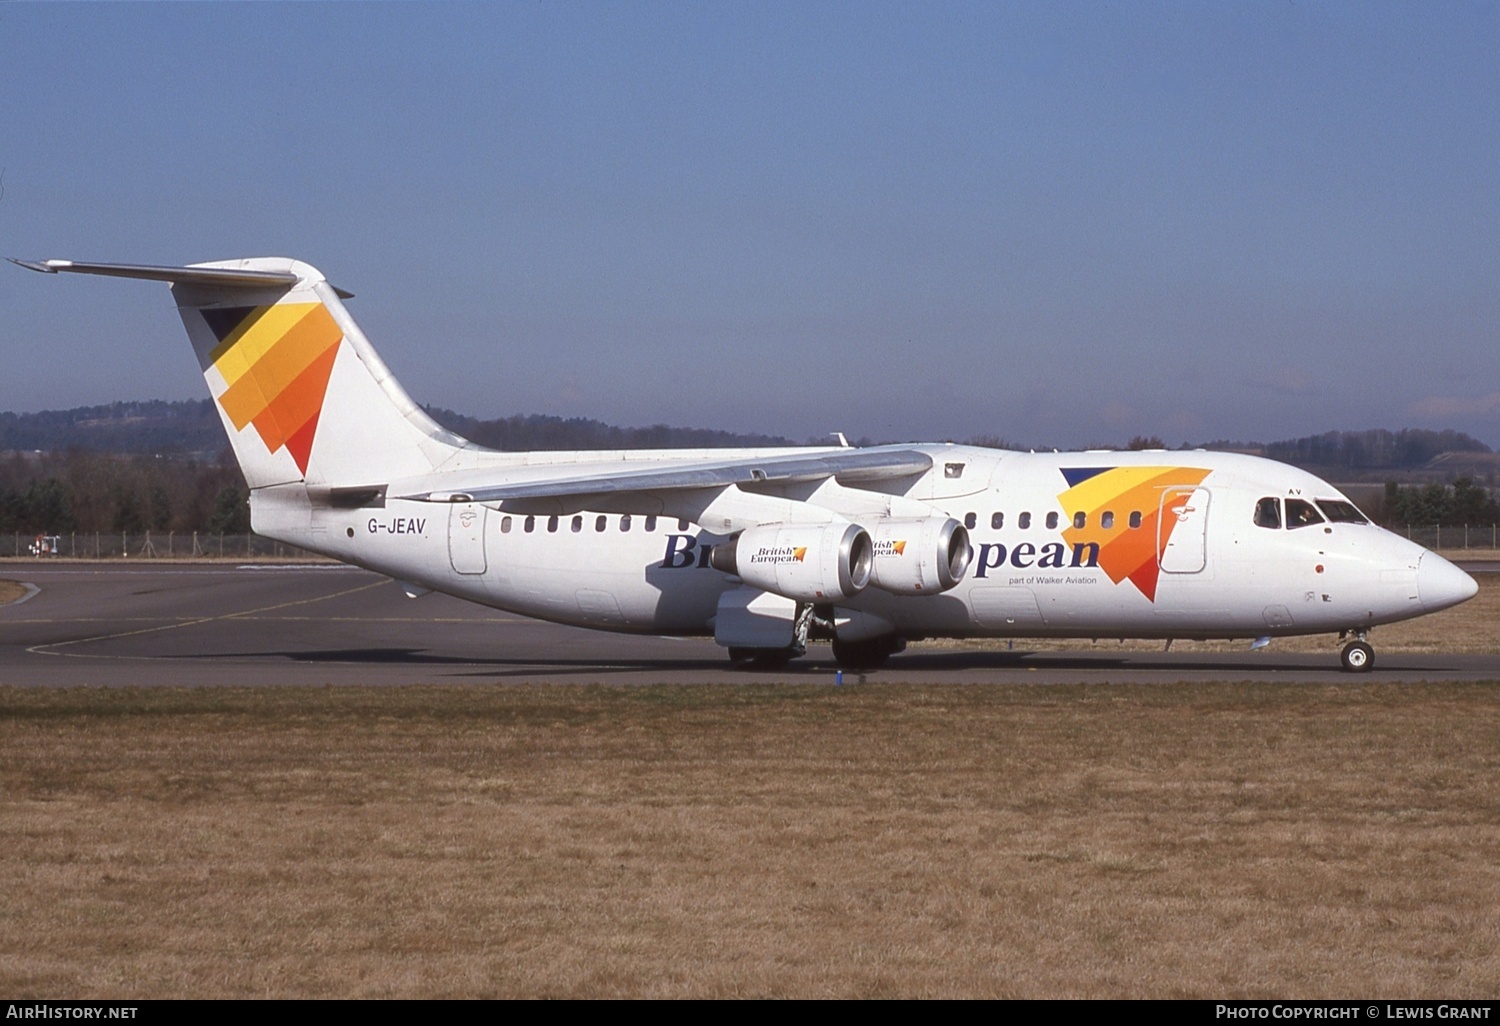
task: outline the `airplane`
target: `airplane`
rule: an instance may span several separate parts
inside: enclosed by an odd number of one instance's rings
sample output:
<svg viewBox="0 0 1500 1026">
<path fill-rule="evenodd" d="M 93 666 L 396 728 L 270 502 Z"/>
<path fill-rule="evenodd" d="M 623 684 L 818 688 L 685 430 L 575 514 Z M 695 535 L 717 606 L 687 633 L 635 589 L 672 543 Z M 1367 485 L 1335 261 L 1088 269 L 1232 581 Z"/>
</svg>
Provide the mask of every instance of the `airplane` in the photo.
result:
<svg viewBox="0 0 1500 1026">
<path fill-rule="evenodd" d="M 1375 664 L 1370 629 L 1454 606 L 1477 594 L 1477 582 L 1447 560 L 1374 524 L 1332 485 L 1294 467 L 1243 454 L 1201 451 L 1017 452 L 945 443 L 710 450 L 503 452 L 484 449 L 439 426 L 404 391 L 346 310 L 343 292 L 312 266 L 289 258 L 250 258 L 177 267 L 64 261 L 12 261 L 30 269 L 163 281 L 170 288 L 248 486 L 255 533 L 394 578 L 413 598 L 434 590 L 528 617 L 611 631 L 713 637 L 741 667 L 776 668 L 805 653 L 810 640 L 830 640 L 837 664 L 862 670 L 880 665 L 914 638 L 1256 639 L 1338 632 L 1343 670 L 1367 673 Z"/>
</svg>

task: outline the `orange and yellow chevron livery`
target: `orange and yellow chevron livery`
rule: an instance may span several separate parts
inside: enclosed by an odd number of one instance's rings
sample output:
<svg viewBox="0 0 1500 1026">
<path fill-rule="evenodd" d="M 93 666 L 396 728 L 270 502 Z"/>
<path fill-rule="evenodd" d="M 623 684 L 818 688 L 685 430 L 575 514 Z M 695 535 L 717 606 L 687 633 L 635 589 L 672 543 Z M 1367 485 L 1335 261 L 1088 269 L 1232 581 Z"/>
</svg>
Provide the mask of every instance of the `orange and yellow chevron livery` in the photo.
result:
<svg viewBox="0 0 1500 1026">
<path fill-rule="evenodd" d="M 1059 494 L 1059 500 L 1066 511 L 1083 511 L 1086 515 L 1085 526 L 1065 528 L 1063 536 L 1068 545 L 1097 544 L 1099 548 L 1098 564 L 1116 585 L 1128 578 L 1148 600 L 1155 602 L 1160 558 L 1179 519 L 1174 514 L 1163 519 L 1163 495 L 1174 486 L 1197 486 L 1210 474 L 1208 469 L 1158 466 L 1129 466 L 1109 468 L 1062 468 L 1062 473 L 1071 487 Z M 1186 493 L 1167 500 L 1164 512 L 1173 514 L 1189 500 Z M 1139 527 L 1131 527 L 1127 518 L 1132 511 L 1142 514 Z M 1109 527 L 1104 527 L 1104 513 L 1113 513 Z"/>
<path fill-rule="evenodd" d="M 270 306 L 205 309 L 200 311 L 218 341 L 209 358 L 226 385 L 216 400 L 238 431 L 251 424 L 270 453 L 285 448 L 305 475 L 327 387 L 343 333 L 328 310 L 320 302 L 279 304 Z"/>
</svg>

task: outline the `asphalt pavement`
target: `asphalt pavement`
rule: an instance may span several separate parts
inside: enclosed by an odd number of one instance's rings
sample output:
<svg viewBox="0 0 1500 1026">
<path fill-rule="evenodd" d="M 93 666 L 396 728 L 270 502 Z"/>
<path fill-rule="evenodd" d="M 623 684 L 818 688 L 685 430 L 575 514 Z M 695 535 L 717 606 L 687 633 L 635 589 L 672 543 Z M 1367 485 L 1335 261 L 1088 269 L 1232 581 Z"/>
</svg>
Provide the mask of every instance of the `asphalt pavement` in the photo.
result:
<svg viewBox="0 0 1500 1026">
<path fill-rule="evenodd" d="M 0 563 L 0 577 L 30 584 L 26 597 L 0 608 L 0 686 L 128 686 L 399 685 L 450 683 L 753 683 L 779 681 L 832 686 L 837 670 L 826 645 L 812 646 L 808 655 L 771 674 L 735 670 L 712 639 L 681 639 L 604 633 L 540 622 L 434 594 L 410 600 L 393 581 L 367 571 L 335 565 L 36 563 Z M 1103 642 L 1094 650 L 1064 652 L 987 651 L 922 646 L 897 656 L 883 669 L 863 675 L 845 672 L 843 683 L 1037 683 L 1261 680 L 1288 682 L 1500 680 L 1500 655 L 1382 653 L 1376 631 L 1377 668 L 1362 678 L 1340 672 L 1337 648 L 1308 653 L 1268 649 L 1230 653 L 1123 651 Z"/>
</svg>

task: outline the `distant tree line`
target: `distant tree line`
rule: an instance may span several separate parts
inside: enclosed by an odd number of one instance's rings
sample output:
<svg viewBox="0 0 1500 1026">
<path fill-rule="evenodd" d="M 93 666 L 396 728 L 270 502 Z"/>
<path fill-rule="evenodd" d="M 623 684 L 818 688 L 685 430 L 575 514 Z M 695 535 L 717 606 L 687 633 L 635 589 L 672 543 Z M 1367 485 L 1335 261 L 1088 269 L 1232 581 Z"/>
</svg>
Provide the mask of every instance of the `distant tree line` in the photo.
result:
<svg viewBox="0 0 1500 1026">
<path fill-rule="evenodd" d="M 29 533 L 114 532 L 248 533 L 248 489 L 228 447 L 212 401 L 130 402 L 32 414 L 0 413 L 0 531 Z M 785 437 L 655 425 L 624 429 L 592 419 L 534 415 L 482 420 L 439 408 L 427 410 L 443 426 L 487 447 L 505 451 L 786 446 L 797 444 Z M 1408 429 L 1335 432 L 1271 443 L 1212 442 L 1204 448 L 1259 451 L 1282 461 L 1304 466 L 1396 469 L 1421 466 L 1444 452 L 1490 452 L 1486 445 L 1461 432 Z M 1447 486 L 1403 487 L 1387 484 L 1382 519 L 1389 524 L 1450 525 L 1500 523 L 1500 505 L 1468 477 Z M 1167 449 L 1160 436 L 1135 436 L 1125 446 L 1131 449 Z M 983 435 L 970 439 L 970 444 L 1007 448 L 1000 436 Z"/>
<path fill-rule="evenodd" d="M 73 449 L 106 452 L 192 455 L 210 459 L 225 445 L 224 429 L 211 399 L 196 401 L 164 401 L 122 402 L 57 411 L 20 414 L 8 412 L 0 413 L 0 453 L 13 450 L 57 452 Z"/>
<path fill-rule="evenodd" d="M 442 426 L 484 447 L 504 451 L 554 451 L 612 449 L 770 447 L 794 446 L 798 443 L 781 436 L 674 427 L 662 424 L 634 428 L 615 426 L 587 418 L 566 418 L 544 415 L 522 415 L 486 420 L 474 418 L 442 408 L 426 407 L 426 412 Z"/>
<path fill-rule="evenodd" d="M 205 464 L 197 460 L 73 450 L 63 453 L 13 453 L 0 463 L 0 532 L 30 534 L 184 532 L 243 534 L 249 531 L 248 490 L 227 449 L 220 460 Z"/>
<path fill-rule="evenodd" d="M 248 489 L 223 435 L 224 430 L 211 400 L 196 402 L 138 402 L 27 414 L 0 413 L 0 532 L 29 534 L 188 532 L 237 534 L 249 532 Z M 444 426 L 486 447 L 508 451 L 589 449 L 706 448 L 796 445 L 784 437 L 654 425 L 642 428 L 620 428 L 589 419 L 534 415 L 482 420 L 439 409 L 428 410 Z"/>
<path fill-rule="evenodd" d="M 1487 525 L 1500 523 L 1500 505 L 1487 490 L 1467 477 L 1459 477 L 1450 486 L 1436 483 L 1423 486 L 1400 486 L 1395 482 L 1387 482 L 1385 487 L 1383 520 L 1389 526 L 1410 525 L 1419 526 L 1440 525 L 1444 526 Z"/>
<path fill-rule="evenodd" d="M 1449 430 L 1406 429 L 1394 432 L 1383 429 L 1352 432 L 1334 431 L 1264 444 L 1221 441 L 1206 443 L 1205 449 L 1258 451 L 1273 459 L 1299 466 L 1386 469 L 1419 467 L 1446 452 L 1491 452 L 1490 447 L 1465 433 Z"/>
<path fill-rule="evenodd" d="M 0 413 L 0 451 L 55 452 L 77 449 L 88 451 L 187 456 L 211 462 L 225 443 L 224 430 L 212 400 L 119 402 L 113 404 L 25 414 Z M 765 447 L 799 444 L 782 436 L 675 427 L 663 424 L 636 428 L 618 427 L 595 420 L 541 415 L 522 415 L 486 420 L 431 406 L 426 411 L 443 426 L 485 447 L 506 451 L 598 449 Z"/>
<path fill-rule="evenodd" d="M 1375 468 L 1421 466 L 1444 452 L 1491 452 L 1488 446 L 1466 434 L 1451 430 L 1435 431 L 1418 429 L 1396 431 L 1372 430 L 1357 432 L 1333 432 L 1270 444 L 1266 453 L 1273 459 L 1305 465 Z"/>
</svg>

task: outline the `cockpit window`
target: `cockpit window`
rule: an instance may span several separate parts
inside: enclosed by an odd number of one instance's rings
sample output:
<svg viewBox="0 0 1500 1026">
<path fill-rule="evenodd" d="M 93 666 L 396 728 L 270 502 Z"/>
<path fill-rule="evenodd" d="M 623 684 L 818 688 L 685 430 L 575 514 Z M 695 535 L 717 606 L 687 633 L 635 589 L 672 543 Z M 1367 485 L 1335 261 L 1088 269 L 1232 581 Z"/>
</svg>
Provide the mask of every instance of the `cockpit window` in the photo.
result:
<svg viewBox="0 0 1500 1026">
<path fill-rule="evenodd" d="M 1368 519 L 1351 503 L 1341 500 L 1322 499 L 1315 503 L 1329 521 L 1335 523 L 1369 523 Z"/>
<path fill-rule="evenodd" d="M 1263 528 L 1274 529 L 1281 529 L 1281 507 L 1280 500 L 1275 497 L 1266 497 L 1259 500 L 1255 508 L 1254 521 L 1255 525 Z"/>
<path fill-rule="evenodd" d="M 1323 518 L 1316 508 L 1310 503 L 1299 499 L 1286 499 L 1286 518 L 1288 530 L 1294 530 L 1301 527 L 1317 525 L 1324 522 Z"/>
</svg>

